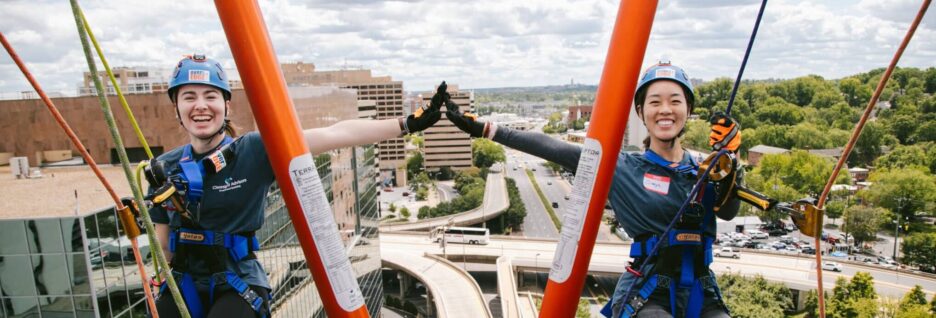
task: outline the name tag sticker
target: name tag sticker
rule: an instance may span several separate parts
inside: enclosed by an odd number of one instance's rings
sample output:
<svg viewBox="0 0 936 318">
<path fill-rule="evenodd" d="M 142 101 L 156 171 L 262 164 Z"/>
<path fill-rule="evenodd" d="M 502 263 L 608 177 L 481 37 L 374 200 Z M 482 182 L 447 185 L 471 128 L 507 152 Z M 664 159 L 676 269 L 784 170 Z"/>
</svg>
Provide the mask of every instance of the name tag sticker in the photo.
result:
<svg viewBox="0 0 936 318">
<path fill-rule="evenodd" d="M 654 175 L 649 173 L 645 173 L 643 183 L 644 188 L 650 191 L 665 195 L 667 195 L 669 189 L 670 179 L 669 177 L 661 176 Z"/>
</svg>

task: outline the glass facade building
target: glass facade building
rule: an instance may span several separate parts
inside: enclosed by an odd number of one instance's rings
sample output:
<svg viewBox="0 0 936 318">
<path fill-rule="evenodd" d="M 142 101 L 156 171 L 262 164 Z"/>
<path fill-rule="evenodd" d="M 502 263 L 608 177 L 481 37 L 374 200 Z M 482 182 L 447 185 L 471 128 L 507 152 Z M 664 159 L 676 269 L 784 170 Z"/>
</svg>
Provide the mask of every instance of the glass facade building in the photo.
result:
<svg viewBox="0 0 936 318">
<path fill-rule="evenodd" d="M 128 239 L 124 236 L 114 209 L 110 208 L 74 217 L 0 220 L 0 318 L 29 317 L 144 317 L 147 310 L 141 280 Z M 382 303 L 382 286 L 377 227 L 378 219 L 376 155 L 376 146 L 370 145 L 329 152 L 316 157 L 316 164 L 371 316 L 378 317 Z M 274 188 L 270 192 L 267 203 L 265 225 L 256 233 L 262 245 L 256 255 L 266 269 L 272 288 L 274 317 L 325 317 L 321 302 L 297 239 L 279 190 Z M 154 272 L 147 236 L 140 236 L 137 241 L 148 272 Z"/>
</svg>

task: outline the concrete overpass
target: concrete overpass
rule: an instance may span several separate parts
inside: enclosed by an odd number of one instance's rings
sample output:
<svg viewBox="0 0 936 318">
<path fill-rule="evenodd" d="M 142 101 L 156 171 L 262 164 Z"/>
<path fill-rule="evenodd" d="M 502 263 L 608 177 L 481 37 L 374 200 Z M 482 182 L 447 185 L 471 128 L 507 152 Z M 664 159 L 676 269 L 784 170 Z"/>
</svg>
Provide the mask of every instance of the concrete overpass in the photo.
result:
<svg viewBox="0 0 936 318">
<path fill-rule="evenodd" d="M 548 271 L 555 252 L 556 240 L 506 237 L 494 236 L 488 245 L 471 245 L 459 246 L 451 243 L 446 251 L 450 258 L 469 258 L 479 262 L 496 263 L 498 272 L 498 287 L 502 301 L 503 313 L 519 313 L 518 318 L 531 316 L 530 310 L 524 308 L 528 300 L 517 298 L 515 272 L 527 270 Z M 717 273 L 740 273 L 747 276 L 760 275 L 771 281 L 780 282 L 793 289 L 804 290 L 815 289 L 816 283 L 814 259 L 811 255 L 800 256 L 789 254 L 756 252 L 745 250 L 740 259 L 726 259 L 716 258 L 710 268 Z M 842 273 L 823 272 L 823 287 L 830 292 L 839 276 L 849 279 L 857 272 L 869 272 L 875 279 L 875 287 L 879 295 L 900 298 L 915 285 L 921 285 L 927 294 L 932 295 L 936 290 L 936 280 L 932 276 L 891 270 L 835 259 L 845 265 Z M 620 274 L 628 260 L 629 243 L 596 243 L 589 268 L 590 273 Z M 437 244 L 430 242 L 427 233 L 381 233 L 381 249 L 403 249 L 440 255 L 444 252 Z"/>
<path fill-rule="evenodd" d="M 509 206 L 509 200 L 506 188 L 506 182 L 501 168 L 491 170 L 487 177 L 484 197 L 481 206 L 478 208 L 457 214 L 405 223 L 392 223 L 379 225 L 381 232 L 392 231 L 428 231 L 438 227 L 448 225 L 450 219 L 453 226 L 465 226 L 478 224 L 496 217 L 505 211 Z"/>
</svg>

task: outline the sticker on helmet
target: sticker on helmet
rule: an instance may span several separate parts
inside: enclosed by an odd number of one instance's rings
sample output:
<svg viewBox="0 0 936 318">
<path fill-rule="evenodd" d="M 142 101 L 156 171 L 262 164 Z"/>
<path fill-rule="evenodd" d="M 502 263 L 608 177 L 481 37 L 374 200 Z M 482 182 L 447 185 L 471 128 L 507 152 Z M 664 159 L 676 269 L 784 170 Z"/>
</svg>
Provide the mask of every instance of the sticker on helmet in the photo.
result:
<svg viewBox="0 0 936 318">
<path fill-rule="evenodd" d="M 660 68 L 655 71 L 655 77 L 665 77 L 674 78 L 676 77 L 675 72 L 674 70 L 665 68 Z"/>
<path fill-rule="evenodd" d="M 207 82 L 209 81 L 210 73 L 208 70 L 189 70 L 188 75 L 188 80 L 191 81 L 200 81 Z"/>
</svg>

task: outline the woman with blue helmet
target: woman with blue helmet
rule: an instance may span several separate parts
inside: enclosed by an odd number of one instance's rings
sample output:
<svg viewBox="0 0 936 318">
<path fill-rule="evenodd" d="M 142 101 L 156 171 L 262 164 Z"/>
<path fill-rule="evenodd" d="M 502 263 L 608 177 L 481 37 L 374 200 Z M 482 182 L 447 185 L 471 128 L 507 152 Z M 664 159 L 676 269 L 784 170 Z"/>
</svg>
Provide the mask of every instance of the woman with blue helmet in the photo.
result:
<svg viewBox="0 0 936 318">
<path fill-rule="evenodd" d="M 709 185 L 704 197 L 693 204 L 697 213 L 686 213 L 674 233 L 699 234 L 667 236 L 685 238 L 686 242 L 659 238 L 673 219 L 697 180 L 698 162 L 681 146 L 680 139 L 693 108 L 694 98 L 692 85 L 684 70 L 667 62 L 662 62 L 647 69 L 638 83 L 634 103 L 638 114 L 648 131 L 644 153 L 620 153 L 608 197 L 618 222 L 630 237 L 636 238 L 630 254 L 635 260 L 620 278 L 610 305 L 610 317 L 729 317 L 722 301 L 713 275 L 708 268 L 711 258 L 711 242 L 715 235 L 715 217 L 730 220 L 738 213 L 739 201 L 731 195 L 717 197 Z M 474 115 L 459 112 L 457 105 L 447 100 L 447 117 L 457 126 L 474 137 L 488 138 L 507 146 L 559 164 L 574 172 L 580 159 L 581 148 L 539 133 L 519 131 L 476 120 Z M 716 149 L 726 148 L 735 152 L 740 144 L 738 129 L 732 118 L 717 113 L 712 119 L 712 132 L 710 142 Z M 646 259 L 651 266 L 642 272 L 635 265 Z M 647 255 L 656 243 L 663 244 L 656 255 Z M 637 284 L 627 300 L 625 295 L 635 279 Z"/>
<path fill-rule="evenodd" d="M 260 247 L 254 234 L 263 225 L 266 195 L 275 178 L 261 138 L 256 131 L 238 137 L 227 116 L 232 95 L 226 74 L 220 63 L 200 55 L 181 59 L 176 67 L 169 84 L 168 95 L 174 106 L 179 123 L 189 136 L 190 143 L 162 154 L 151 164 L 154 172 L 148 172 L 151 194 L 160 192 L 168 186 L 180 191 L 179 199 L 155 206 L 150 213 L 158 236 L 190 313 L 194 317 L 263 317 L 269 315 L 269 298 L 270 286 L 265 272 L 252 253 Z M 447 98 L 444 81 L 431 103 L 405 118 L 378 120 L 346 120 L 328 127 L 307 129 L 302 132 L 313 155 L 341 148 L 373 143 L 426 129 L 441 118 L 441 103 Z M 178 317 L 178 309 L 171 297 L 158 297 L 157 309 L 161 317 Z"/>
</svg>

